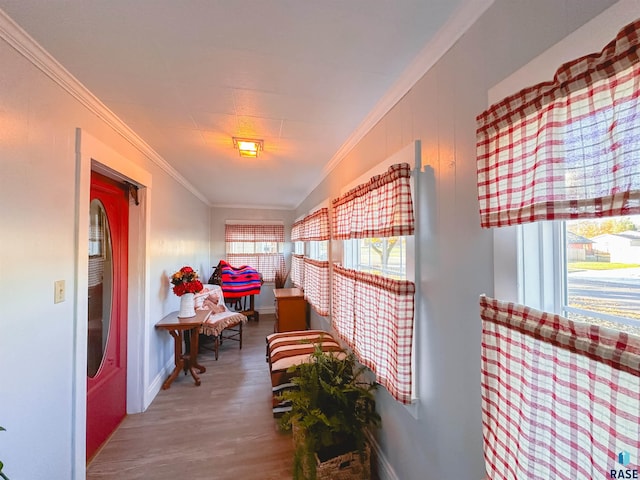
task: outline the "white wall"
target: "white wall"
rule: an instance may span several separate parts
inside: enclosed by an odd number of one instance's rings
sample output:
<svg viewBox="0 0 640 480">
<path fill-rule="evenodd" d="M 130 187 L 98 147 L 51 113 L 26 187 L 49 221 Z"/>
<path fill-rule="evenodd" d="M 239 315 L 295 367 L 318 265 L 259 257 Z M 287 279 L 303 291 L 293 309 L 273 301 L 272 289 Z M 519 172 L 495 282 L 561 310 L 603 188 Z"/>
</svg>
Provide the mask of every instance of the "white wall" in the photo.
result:
<svg viewBox="0 0 640 480">
<path fill-rule="evenodd" d="M 256 209 L 225 207 L 213 207 L 211 211 L 211 241 L 210 250 L 211 264 L 206 278 L 210 276 L 219 261 L 225 259 L 225 221 L 230 220 L 253 221 L 282 221 L 284 225 L 285 235 L 284 251 L 287 268 L 290 269 L 291 260 L 292 244 L 290 239 L 291 227 L 295 219 L 293 210 L 277 209 Z M 273 283 L 264 283 L 261 289 L 261 293 L 255 299 L 256 309 L 262 313 L 275 313 L 273 290 Z"/>
<path fill-rule="evenodd" d="M 84 405 L 77 403 L 83 396 L 86 349 L 78 348 L 86 331 L 86 320 L 78 306 L 86 303 L 86 290 L 75 293 L 77 285 L 87 285 L 86 269 L 76 276 L 76 196 L 87 188 L 76 169 L 76 128 L 82 129 L 106 147 L 95 152 L 99 159 L 107 150 L 114 151 L 153 177 L 153 194 L 150 199 L 145 263 L 130 266 L 130 277 L 143 282 L 133 288 L 146 290 L 147 306 L 128 320 L 140 330 L 141 345 L 148 350 L 148 356 L 142 360 L 145 371 L 141 393 L 151 399 L 173 353 L 170 337 L 152 326 L 167 313 L 178 308 L 178 298 L 169 293 L 168 276 L 185 263 L 203 270 L 209 267 L 209 207 L 140 150 L 23 56 L 0 34 L 0 227 L 0 424 L 8 430 L 0 433 L 0 460 L 5 463 L 5 471 L 11 479 L 84 478 Z M 53 286 L 56 279 L 66 282 L 66 301 L 53 304 Z"/>
<path fill-rule="evenodd" d="M 416 240 L 423 245 L 422 277 L 416 282 L 426 306 L 416 319 L 420 324 L 420 336 L 416 339 L 418 404 L 413 411 L 399 405 L 383 390 L 377 396 L 383 427 L 378 437 L 386 467 L 400 480 L 427 480 L 443 478 L 480 479 L 484 473 L 480 405 L 480 329 L 478 296 L 483 293 L 491 295 L 493 288 L 493 235 L 479 227 L 475 162 L 475 116 L 488 107 L 487 99 L 490 88 L 614 2 L 601 0 L 497 0 L 494 4 L 347 156 L 297 209 L 298 215 L 326 197 L 336 198 L 341 187 L 415 139 L 421 139 L 423 163 L 433 168 L 432 201 L 426 208 L 431 218 L 423 220 L 422 236 Z M 323 321 L 315 316 L 311 322 L 321 326 Z"/>
</svg>

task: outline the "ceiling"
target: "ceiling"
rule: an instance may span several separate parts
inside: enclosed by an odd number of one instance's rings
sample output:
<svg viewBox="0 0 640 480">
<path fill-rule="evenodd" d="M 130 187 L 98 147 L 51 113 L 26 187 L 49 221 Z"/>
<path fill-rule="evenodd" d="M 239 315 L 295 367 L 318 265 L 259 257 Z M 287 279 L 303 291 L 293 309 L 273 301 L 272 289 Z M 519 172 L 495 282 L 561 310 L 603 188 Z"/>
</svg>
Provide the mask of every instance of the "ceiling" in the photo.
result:
<svg viewBox="0 0 640 480">
<path fill-rule="evenodd" d="M 370 126 L 407 91 L 398 88 L 410 68 L 468 0 L 0 0 L 0 8 L 5 12 L 167 162 L 211 205 L 291 209 L 298 205 Z M 241 158 L 233 146 L 232 136 L 264 139 L 264 150 L 257 159 Z"/>
</svg>

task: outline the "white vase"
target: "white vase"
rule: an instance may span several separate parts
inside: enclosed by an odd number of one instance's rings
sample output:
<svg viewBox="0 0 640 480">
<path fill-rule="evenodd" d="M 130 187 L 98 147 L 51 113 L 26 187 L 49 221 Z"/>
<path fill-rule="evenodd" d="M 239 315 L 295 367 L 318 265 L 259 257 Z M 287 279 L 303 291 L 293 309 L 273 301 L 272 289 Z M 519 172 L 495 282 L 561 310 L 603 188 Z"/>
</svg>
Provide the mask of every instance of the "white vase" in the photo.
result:
<svg viewBox="0 0 640 480">
<path fill-rule="evenodd" d="M 184 318 L 188 318 L 196 316 L 195 309 L 195 305 L 194 301 L 195 293 L 184 293 L 180 298 L 180 309 L 177 317 Z"/>
</svg>

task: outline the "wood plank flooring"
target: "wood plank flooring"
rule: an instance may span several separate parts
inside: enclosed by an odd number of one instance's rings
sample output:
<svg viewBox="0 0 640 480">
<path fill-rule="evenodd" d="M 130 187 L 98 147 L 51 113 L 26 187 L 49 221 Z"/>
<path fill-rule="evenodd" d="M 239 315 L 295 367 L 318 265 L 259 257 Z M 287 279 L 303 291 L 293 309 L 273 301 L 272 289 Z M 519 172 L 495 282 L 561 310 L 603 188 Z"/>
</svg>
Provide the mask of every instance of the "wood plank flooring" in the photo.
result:
<svg viewBox="0 0 640 480">
<path fill-rule="evenodd" d="M 161 390 L 146 412 L 128 416 L 87 468 L 87 480 L 117 479 L 122 480 L 150 479 L 219 480 L 250 480 L 291 479 L 293 448 L 290 434 L 278 431 L 277 424 L 271 413 L 271 386 L 265 356 L 265 336 L 273 331 L 274 315 L 261 315 L 259 322 L 250 322 L 244 326 L 243 350 L 239 350 L 237 342 L 226 340 L 221 347 L 219 360 L 215 362 L 213 352 L 206 351 L 199 356 L 199 362 L 208 369 L 201 376 L 201 386 L 196 387 L 190 375 L 180 375 L 168 390 Z"/>
</svg>

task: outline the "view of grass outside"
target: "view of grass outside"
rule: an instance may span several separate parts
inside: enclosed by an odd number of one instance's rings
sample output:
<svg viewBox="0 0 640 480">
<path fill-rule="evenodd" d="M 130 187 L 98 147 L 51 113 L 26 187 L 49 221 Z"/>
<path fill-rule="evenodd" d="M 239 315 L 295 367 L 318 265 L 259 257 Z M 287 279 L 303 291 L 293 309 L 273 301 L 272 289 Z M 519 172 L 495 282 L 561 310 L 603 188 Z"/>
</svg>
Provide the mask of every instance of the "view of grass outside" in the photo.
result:
<svg viewBox="0 0 640 480">
<path fill-rule="evenodd" d="M 625 263 L 597 262 L 572 262 L 567 265 L 569 272 L 575 271 L 592 270 L 612 270 L 624 268 L 636 268 L 640 267 L 640 264 L 632 263 L 627 264 Z"/>
<path fill-rule="evenodd" d="M 580 321 L 588 321 L 640 335 L 640 216 L 620 217 L 603 220 L 575 221 L 566 223 L 567 295 L 567 306 L 577 310 L 567 312 L 568 317 Z"/>
</svg>

